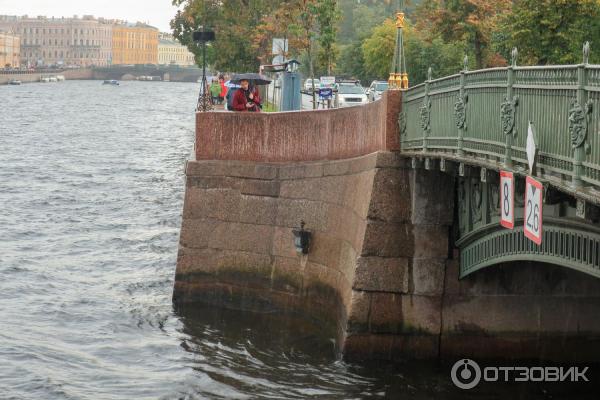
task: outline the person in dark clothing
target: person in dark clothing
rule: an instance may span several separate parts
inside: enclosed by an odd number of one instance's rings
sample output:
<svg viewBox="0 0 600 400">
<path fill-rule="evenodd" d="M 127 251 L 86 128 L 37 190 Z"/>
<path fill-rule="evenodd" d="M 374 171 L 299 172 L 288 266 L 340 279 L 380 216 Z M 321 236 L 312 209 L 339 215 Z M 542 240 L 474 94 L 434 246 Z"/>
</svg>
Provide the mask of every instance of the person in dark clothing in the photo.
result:
<svg viewBox="0 0 600 400">
<path fill-rule="evenodd" d="M 240 87 L 235 93 L 233 99 L 233 103 L 232 107 L 234 111 L 260 112 L 261 103 L 259 94 L 257 88 L 250 88 L 249 81 L 245 79 L 240 81 Z"/>
</svg>

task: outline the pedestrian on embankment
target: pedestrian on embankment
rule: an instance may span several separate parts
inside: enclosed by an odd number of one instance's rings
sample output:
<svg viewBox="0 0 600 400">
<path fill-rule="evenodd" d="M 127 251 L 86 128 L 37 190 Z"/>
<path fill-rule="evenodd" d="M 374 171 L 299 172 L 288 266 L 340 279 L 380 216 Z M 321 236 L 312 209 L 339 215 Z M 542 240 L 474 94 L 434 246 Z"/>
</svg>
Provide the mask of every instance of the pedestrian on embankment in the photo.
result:
<svg viewBox="0 0 600 400">
<path fill-rule="evenodd" d="M 219 83 L 216 79 L 212 79 L 209 89 L 211 96 L 213 104 L 221 104 L 219 98 L 221 91 L 221 87 Z"/>
<path fill-rule="evenodd" d="M 233 99 L 233 110 L 237 111 L 256 112 L 260 112 L 261 103 L 259 94 L 257 88 L 251 88 L 249 80 L 243 78 L 240 82 L 240 88 L 236 92 Z"/>
<path fill-rule="evenodd" d="M 222 104 L 227 94 L 228 89 L 225 84 L 225 77 L 222 75 L 220 75 L 219 78 L 219 84 L 221 88 L 221 91 L 219 95 L 219 99 L 220 103 L 218 104 Z"/>
</svg>

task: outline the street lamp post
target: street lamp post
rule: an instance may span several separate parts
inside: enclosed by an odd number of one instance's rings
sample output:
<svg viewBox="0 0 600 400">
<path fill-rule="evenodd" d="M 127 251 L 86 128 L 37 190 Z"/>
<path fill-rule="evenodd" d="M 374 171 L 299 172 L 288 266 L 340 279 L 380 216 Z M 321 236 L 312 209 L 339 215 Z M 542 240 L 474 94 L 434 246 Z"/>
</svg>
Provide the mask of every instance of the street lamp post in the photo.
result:
<svg viewBox="0 0 600 400">
<path fill-rule="evenodd" d="M 390 89 L 408 89 L 408 77 L 406 65 L 403 42 L 403 30 L 405 22 L 405 15 L 403 11 L 404 7 L 404 0 L 398 0 L 398 10 L 396 14 L 396 22 L 397 34 L 393 60 L 390 75 L 388 81 Z"/>
<path fill-rule="evenodd" d="M 206 65 L 206 42 L 215 40 L 215 35 L 214 31 L 206 30 L 204 24 L 201 31 L 197 31 L 193 32 L 193 40 L 197 43 L 201 43 L 202 47 L 203 68 L 202 69 L 202 81 L 197 104 L 196 111 L 200 111 L 204 112 L 212 110 L 212 105 L 211 101 L 210 96 L 207 92 Z"/>
</svg>

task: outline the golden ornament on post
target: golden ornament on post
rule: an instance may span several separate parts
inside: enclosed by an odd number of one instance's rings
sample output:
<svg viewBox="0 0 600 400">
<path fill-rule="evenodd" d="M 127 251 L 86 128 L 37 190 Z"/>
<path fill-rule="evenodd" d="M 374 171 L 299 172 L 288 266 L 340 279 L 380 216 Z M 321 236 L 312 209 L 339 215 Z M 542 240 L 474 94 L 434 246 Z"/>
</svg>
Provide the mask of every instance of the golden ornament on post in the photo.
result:
<svg viewBox="0 0 600 400">
<path fill-rule="evenodd" d="M 396 16 L 396 27 L 400 29 L 403 29 L 404 27 L 405 14 L 402 12 L 398 12 Z"/>
</svg>

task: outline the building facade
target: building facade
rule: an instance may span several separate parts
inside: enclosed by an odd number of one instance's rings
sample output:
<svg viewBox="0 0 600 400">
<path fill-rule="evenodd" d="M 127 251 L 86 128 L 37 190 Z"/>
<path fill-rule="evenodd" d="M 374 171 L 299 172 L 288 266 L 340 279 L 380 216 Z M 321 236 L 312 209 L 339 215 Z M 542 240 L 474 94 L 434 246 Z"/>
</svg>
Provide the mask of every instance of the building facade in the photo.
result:
<svg viewBox="0 0 600 400">
<path fill-rule="evenodd" d="M 68 66 L 72 65 L 85 66 L 104 66 L 110 63 L 112 56 L 112 23 L 103 19 L 96 19 L 92 16 L 66 18 L 28 17 L 0 16 L 0 28 L 20 37 L 21 41 L 21 64 L 29 66 Z"/>
<path fill-rule="evenodd" d="M 20 38 L 11 34 L 0 31 L 0 68 L 8 67 L 17 68 L 20 66 Z"/>
<path fill-rule="evenodd" d="M 112 41 L 112 47 L 113 57 L 112 64 L 118 65 L 123 64 L 127 65 L 132 64 L 158 64 L 158 29 L 148 25 L 140 23 L 135 24 L 117 21 L 113 26 Z"/>
<path fill-rule="evenodd" d="M 178 42 L 170 35 L 166 33 L 159 33 L 158 54 L 158 64 L 162 65 L 195 66 L 195 55 L 189 51 L 186 46 L 182 45 Z"/>
</svg>

